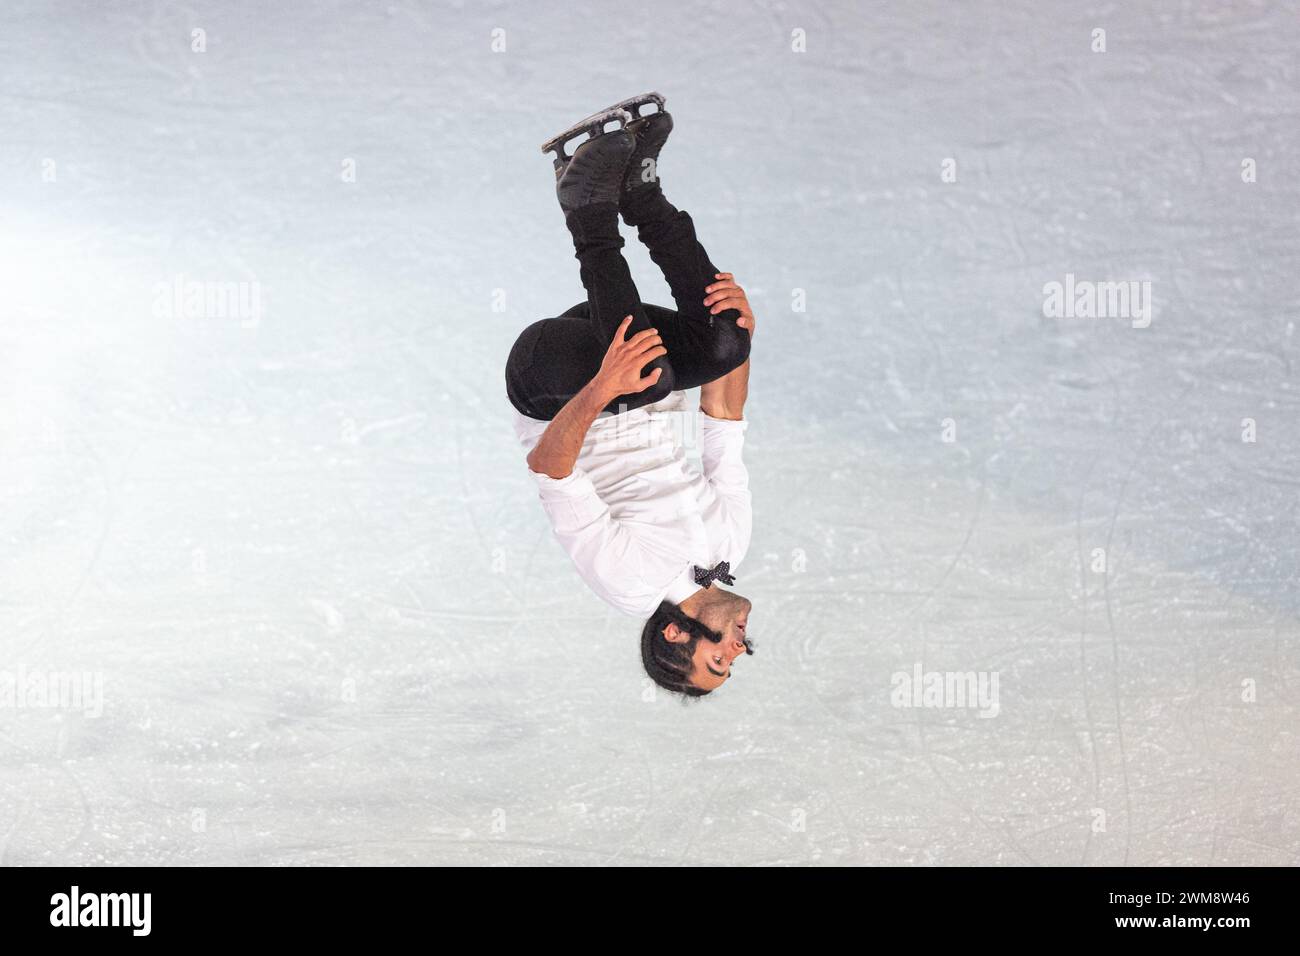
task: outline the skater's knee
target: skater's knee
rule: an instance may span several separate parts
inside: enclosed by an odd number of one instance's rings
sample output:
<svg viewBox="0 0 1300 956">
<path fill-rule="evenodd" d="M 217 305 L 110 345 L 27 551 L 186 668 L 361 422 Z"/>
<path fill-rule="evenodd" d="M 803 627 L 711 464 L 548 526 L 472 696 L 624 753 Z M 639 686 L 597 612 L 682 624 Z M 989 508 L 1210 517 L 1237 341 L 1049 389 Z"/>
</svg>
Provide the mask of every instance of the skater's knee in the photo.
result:
<svg viewBox="0 0 1300 956">
<path fill-rule="evenodd" d="M 659 370 L 659 378 L 640 395 L 646 405 L 666 399 L 677 388 L 675 372 L 668 356 L 661 356 L 650 363 L 650 367 L 643 374 L 651 374 L 655 369 Z"/>
<path fill-rule="evenodd" d="M 733 322 L 717 321 L 715 325 L 709 351 L 709 360 L 713 369 L 719 377 L 726 374 L 742 365 L 750 356 L 750 335 L 748 330 L 739 327 Z"/>
</svg>

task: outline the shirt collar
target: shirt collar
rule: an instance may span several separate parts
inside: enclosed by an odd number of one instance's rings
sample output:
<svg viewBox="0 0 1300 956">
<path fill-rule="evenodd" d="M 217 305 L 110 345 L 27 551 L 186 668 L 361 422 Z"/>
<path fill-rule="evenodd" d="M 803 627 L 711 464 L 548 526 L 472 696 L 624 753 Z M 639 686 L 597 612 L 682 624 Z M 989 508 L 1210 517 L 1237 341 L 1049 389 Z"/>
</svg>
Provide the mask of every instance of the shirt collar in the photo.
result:
<svg viewBox="0 0 1300 956">
<path fill-rule="evenodd" d="M 695 583 L 691 565 L 688 565 L 669 586 L 664 596 L 666 600 L 679 605 L 701 589 L 700 585 Z"/>
</svg>

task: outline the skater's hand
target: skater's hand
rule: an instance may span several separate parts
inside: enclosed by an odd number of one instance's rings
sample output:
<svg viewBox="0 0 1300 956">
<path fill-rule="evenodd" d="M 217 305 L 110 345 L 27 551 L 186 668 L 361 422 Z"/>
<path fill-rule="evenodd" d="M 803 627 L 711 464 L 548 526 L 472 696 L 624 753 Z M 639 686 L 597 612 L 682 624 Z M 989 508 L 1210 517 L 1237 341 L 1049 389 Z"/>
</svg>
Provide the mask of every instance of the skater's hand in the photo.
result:
<svg viewBox="0 0 1300 956">
<path fill-rule="evenodd" d="M 648 375 L 642 376 L 641 371 L 646 364 L 668 353 L 657 330 L 653 328 L 642 330 L 625 341 L 624 337 L 634 317 L 628 314 L 620 325 L 606 354 L 595 380 L 600 384 L 610 400 L 622 395 L 642 392 L 658 381 L 663 368 L 654 368 Z"/>
<path fill-rule="evenodd" d="M 748 329 L 752 339 L 755 326 L 755 321 L 744 290 L 736 282 L 733 275 L 729 273 L 719 273 L 714 276 L 718 281 L 705 287 L 707 295 L 703 301 L 705 306 L 710 307 L 710 314 L 715 315 L 728 309 L 735 309 L 741 313 L 736 322 L 739 327 Z"/>
</svg>

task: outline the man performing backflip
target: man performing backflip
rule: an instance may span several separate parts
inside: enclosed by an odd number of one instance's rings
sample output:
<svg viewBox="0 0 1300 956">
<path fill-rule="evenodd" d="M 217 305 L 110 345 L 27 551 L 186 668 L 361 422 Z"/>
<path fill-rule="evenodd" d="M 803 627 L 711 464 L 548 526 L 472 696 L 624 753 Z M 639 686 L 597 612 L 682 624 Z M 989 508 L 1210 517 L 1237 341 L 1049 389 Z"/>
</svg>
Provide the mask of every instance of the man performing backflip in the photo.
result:
<svg viewBox="0 0 1300 956">
<path fill-rule="evenodd" d="M 754 319 L 744 292 L 731 274 L 718 272 L 695 236 L 693 220 L 665 199 L 658 177 L 657 158 L 673 126 L 662 97 L 653 93 L 627 100 L 578 124 L 542 147 L 556 150 L 557 193 L 575 248 L 588 301 L 526 327 L 510 350 L 505 377 L 520 442 L 529 449 L 526 461 L 555 534 L 592 590 L 619 610 L 646 620 L 641 635 L 642 661 L 649 676 L 661 687 L 690 696 L 705 695 L 729 679 L 734 658 L 753 651 L 746 635 L 751 601 L 726 589 L 749 546 L 752 522 L 748 475 L 741 455 Z M 619 214 L 641 239 L 669 285 L 677 310 L 642 304 L 620 249 Z M 685 390 L 700 386 L 701 473 L 688 468 L 673 419 L 686 413 Z M 567 156 L 564 144 L 584 132 L 591 136 Z M 657 110 L 641 117 L 640 109 L 651 104 Z"/>
</svg>

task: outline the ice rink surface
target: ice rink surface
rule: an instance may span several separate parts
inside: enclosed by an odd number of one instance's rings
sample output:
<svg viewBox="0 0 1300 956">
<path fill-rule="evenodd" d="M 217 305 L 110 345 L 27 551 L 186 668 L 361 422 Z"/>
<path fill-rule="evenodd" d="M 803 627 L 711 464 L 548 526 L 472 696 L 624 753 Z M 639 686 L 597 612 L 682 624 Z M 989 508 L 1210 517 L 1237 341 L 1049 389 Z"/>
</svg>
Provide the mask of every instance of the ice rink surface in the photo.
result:
<svg viewBox="0 0 1300 956">
<path fill-rule="evenodd" d="M 12 690 L 0 714 L 0 864 L 1296 864 L 1300 849 L 1299 653 L 1300 322 L 1300 17 L 1294 4 L 1257 2 L 659 3 L 634 8 L 537 4 L 8 3 L 0 9 L 0 664 Z M 758 648 L 723 691 L 690 706 L 649 691 L 636 650 L 640 625 L 589 594 L 550 533 L 511 429 L 502 366 L 517 332 L 583 298 L 540 141 L 595 108 L 649 88 L 665 93 L 677 126 L 659 167 L 667 196 L 693 215 L 712 258 L 746 285 L 757 315 L 746 453 L 756 505 L 753 547 L 737 574 Z M 1065 279 L 1150 282 L 1152 319 L 1045 317 L 1044 285 Z M 894 675 L 917 669 L 998 677 L 997 710 L 894 706 Z M 40 705 L 41 674 L 102 680 L 101 708 Z M 248 309 L 191 313 L 167 290 L 240 283 Z M 663 280 L 631 233 L 627 254 L 645 300 L 669 303 Z"/>
</svg>

